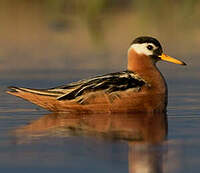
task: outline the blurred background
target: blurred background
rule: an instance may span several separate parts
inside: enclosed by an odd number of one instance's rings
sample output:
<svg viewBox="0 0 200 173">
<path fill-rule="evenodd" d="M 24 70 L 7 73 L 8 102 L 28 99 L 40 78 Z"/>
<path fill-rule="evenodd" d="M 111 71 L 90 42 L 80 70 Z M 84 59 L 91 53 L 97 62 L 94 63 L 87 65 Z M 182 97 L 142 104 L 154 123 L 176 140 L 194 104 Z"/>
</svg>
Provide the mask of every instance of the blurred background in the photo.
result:
<svg viewBox="0 0 200 173">
<path fill-rule="evenodd" d="M 189 65 L 185 68 L 175 65 L 163 63 L 159 63 L 161 70 L 167 74 L 168 78 L 180 78 L 199 79 L 199 68 L 200 62 L 199 58 L 200 32 L 200 1 L 198 0 L 130 0 L 0 0 L 0 79 L 44 79 L 49 78 L 53 79 L 74 78 L 80 78 L 103 73 L 118 71 L 126 69 L 126 59 L 128 46 L 134 38 L 142 35 L 146 35 L 156 37 L 162 44 L 165 52 L 170 55 L 185 61 Z"/>
</svg>

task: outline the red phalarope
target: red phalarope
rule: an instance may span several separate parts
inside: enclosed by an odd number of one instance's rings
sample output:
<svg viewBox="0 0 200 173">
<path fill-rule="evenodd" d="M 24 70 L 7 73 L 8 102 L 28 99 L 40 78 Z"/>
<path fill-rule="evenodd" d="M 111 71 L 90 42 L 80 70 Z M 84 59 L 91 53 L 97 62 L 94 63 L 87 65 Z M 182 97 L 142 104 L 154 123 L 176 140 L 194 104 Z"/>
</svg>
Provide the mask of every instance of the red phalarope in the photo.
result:
<svg viewBox="0 0 200 173">
<path fill-rule="evenodd" d="M 12 90 L 7 92 L 8 93 L 20 97 L 44 108 L 56 112 L 83 112 L 92 113 L 97 112 L 101 113 L 108 112 L 114 113 L 115 112 L 163 112 L 166 110 L 167 100 L 167 85 L 162 75 L 156 66 L 156 62 L 160 60 L 167 61 L 182 65 L 186 65 L 185 63 L 164 54 L 160 43 L 154 38 L 145 36 L 136 38 L 131 44 L 128 50 L 128 66 L 126 71 L 108 74 L 86 79 L 49 89 L 34 89 L 18 87 L 8 87 Z"/>
</svg>

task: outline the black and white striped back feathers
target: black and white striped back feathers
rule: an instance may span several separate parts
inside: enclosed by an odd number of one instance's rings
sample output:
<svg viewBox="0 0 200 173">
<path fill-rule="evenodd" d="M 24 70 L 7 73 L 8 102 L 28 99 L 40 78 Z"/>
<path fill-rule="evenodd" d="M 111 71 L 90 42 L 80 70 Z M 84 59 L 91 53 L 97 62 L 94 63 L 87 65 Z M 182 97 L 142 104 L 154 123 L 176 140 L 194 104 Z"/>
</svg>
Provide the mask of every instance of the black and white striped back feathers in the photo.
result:
<svg viewBox="0 0 200 173">
<path fill-rule="evenodd" d="M 70 90 L 70 92 L 65 92 L 65 94 L 58 97 L 57 99 L 60 100 L 71 100 L 88 93 L 93 92 L 99 91 L 103 91 L 108 94 L 111 93 L 120 91 L 124 91 L 129 89 L 133 89 L 135 91 L 139 91 L 143 85 L 147 85 L 149 84 L 136 73 L 131 71 L 121 71 L 123 72 L 112 73 L 105 75 L 99 76 L 92 78 L 76 82 L 66 85 L 55 88 L 50 89 L 49 91 L 59 91 Z"/>
</svg>

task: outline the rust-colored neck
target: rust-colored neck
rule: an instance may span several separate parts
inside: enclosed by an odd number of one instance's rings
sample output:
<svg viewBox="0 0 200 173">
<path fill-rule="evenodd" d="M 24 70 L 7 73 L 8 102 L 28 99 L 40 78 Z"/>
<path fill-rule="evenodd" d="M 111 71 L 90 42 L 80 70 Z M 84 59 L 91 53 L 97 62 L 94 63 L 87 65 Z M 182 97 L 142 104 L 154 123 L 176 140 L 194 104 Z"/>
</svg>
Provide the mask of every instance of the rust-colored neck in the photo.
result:
<svg viewBox="0 0 200 173">
<path fill-rule="evenodd" d="M 164 79 L 162 75 L 156 66 L 154 61 L 148 56 L 136 53 L 133 48 L 130 48 L 128 51 L 128 64 L 127 68 L 128 70 L 136 72 L 152 86 L 152 89 L 154 89 L 159 93 L 165 93 L 167 88 L 166 89 L 166 84 Z"/>
<path fill-rule="evenodd" d="M 128 67 L 127 65 L 128 70 L 134 71 L 139 73 L 145 71 L 152 70 L 150 69 L 155 69 L 155 64 L 151 58 L 143 54 L 138 54 L 133 50 L 135 49 L 130 48 L 128 51 Z"/>
</svg>

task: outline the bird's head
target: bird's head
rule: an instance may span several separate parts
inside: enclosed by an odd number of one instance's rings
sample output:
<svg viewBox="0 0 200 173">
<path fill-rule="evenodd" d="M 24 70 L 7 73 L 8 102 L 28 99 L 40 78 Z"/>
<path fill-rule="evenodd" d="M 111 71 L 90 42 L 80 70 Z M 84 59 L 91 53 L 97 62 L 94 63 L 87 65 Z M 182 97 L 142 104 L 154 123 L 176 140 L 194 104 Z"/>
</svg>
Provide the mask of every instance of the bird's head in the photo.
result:
<svg viewBox="0 0 200 173">
<path fill-rule="evenodd" d="M 185 65 L 187 65 L 184 62 L 177 59 L 171 57 L 163 53 L 162 47 L 158 40 L 154 38 L 146 36 L 142 36 L 135 39 L 131 44 L 129 50 L 133 51 L 139 56 L 146 56 L 150 58 L 151 58 L 152 62 L 155 63 L 160 60 L 171 62 L 176 64 Z"/>
</svg>

